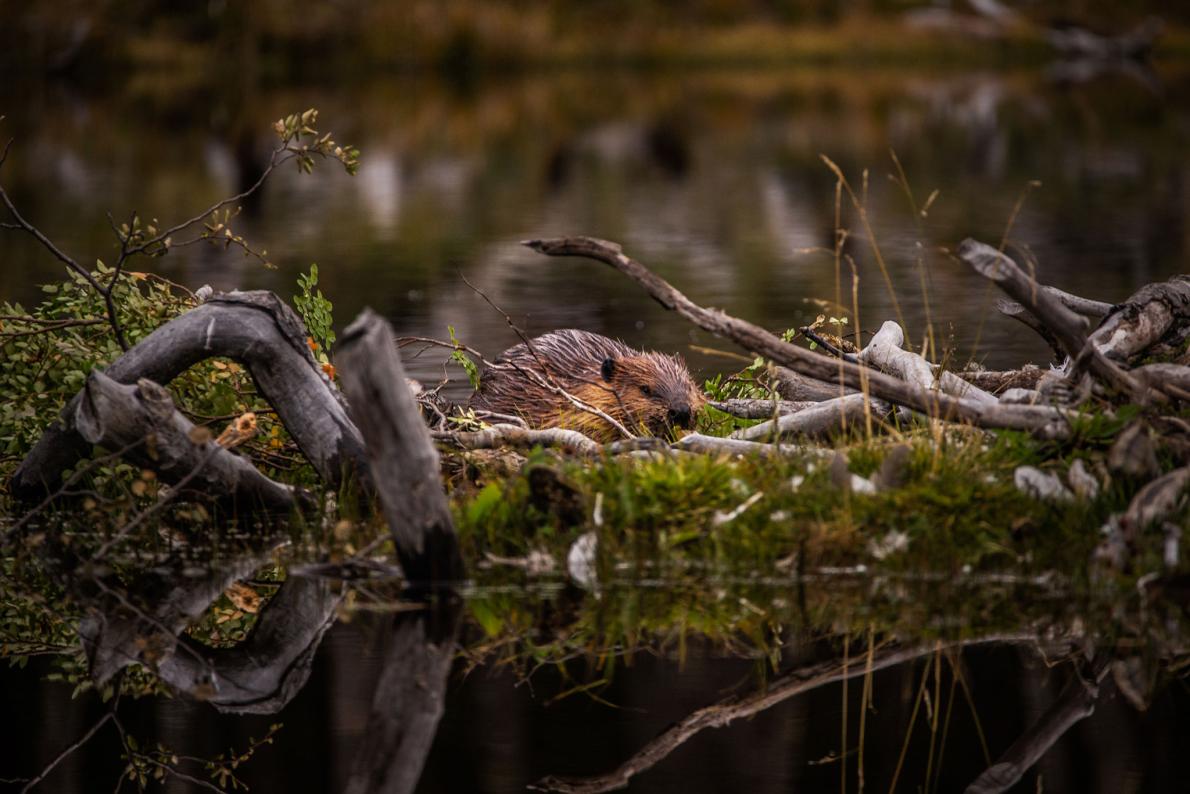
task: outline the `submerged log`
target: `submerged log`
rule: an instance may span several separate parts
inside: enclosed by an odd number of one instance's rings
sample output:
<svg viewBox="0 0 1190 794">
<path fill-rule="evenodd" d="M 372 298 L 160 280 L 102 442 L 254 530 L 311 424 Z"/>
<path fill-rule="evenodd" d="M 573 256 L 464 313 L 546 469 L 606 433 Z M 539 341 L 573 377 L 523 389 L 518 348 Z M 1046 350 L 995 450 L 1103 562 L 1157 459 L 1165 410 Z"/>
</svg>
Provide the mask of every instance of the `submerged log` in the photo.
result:
<svg viewBox="0 0 1190 794">
<path fill-rule="evenodd" d="M 234 292 L 216 296 L 159 328 L 111 363 L 103 373 L 117 383 L 132 384 L 144 378 L 163 385 L 194 364 L 211 357 L 228 357 L 242 364 L 250 373 L 261 394 L 276 410 L 279 418 L 321 477 L 334 488 L 348 471 L 367 472 L 362 438 L 350 420 L 337 390 L 311 356 L 301 319 L 282 301 L 270 292 Z M 9 489 L 15 498 L 29 503 L 40 499 L 59 484 L 63 472 L 88 455 L 91 446 L 77 430 L 74 421 L 81 394 L 71 400 L 14 472 Z"/>
</svg>

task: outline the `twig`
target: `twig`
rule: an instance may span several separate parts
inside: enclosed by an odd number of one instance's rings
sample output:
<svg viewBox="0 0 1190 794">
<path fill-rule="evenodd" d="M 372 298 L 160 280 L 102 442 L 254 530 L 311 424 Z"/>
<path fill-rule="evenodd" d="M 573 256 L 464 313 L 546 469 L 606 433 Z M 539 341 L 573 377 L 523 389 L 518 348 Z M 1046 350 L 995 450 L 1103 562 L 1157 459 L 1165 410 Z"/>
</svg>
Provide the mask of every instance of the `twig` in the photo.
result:
<svg viewBox="0 0 1190 794">
<path fill-rule="evenodd" d="M 31 779 L 27 783 L 21 790 L 21 794 L 26 794 L 47 777 L 57 765 L 83 746 L 110 720 L 114 719 L 114 711 L 108 711 L 78 740 L 66 748 L 57 756 L 39 773 Z"/>
</svg>

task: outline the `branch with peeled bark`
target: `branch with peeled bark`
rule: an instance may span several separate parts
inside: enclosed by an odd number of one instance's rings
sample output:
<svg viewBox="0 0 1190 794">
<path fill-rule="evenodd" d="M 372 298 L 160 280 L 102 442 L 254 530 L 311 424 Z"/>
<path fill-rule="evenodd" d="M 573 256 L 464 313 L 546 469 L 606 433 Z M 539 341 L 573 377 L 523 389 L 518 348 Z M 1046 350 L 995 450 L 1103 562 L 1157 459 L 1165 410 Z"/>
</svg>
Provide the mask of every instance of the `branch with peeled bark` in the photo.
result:
<svg viewBox="0 0 1190 794">
<path fill-rule="evenodd" d="M 803 376 L 827 383 L 869 392 L 875 397 L 919 411 L 929 416 L 956 421 L 965 421 L 982 427 L 1024 430 L 1044 436 L 1064 436 L 1068 431 L 1068 415 L 1061 410 L 1036 406 L 986 404 L 922 388 L 869 368 L 832 358 L 792 345 L 760 327 L 721 311 L 701 307 L 638 262 L 625 255 L 618 244 L 586 237 L 528 240 L 524 245 L 549 256 L 581 256 L 603 262 L 624 274 L 644 288 L 657 302 L 707 331 L 726 337 L 755 354 L 763 356 Z"/>
<path fill-rule="evenodd" d="M 888 412 L 887 406 L 875 405 L 864 394 L 852 394 L 815 404 L 810 407 L 746 428 L 733 432 L 730 438 L 752 441 L 775 440 L 780 437 L 793 436 L 820 438 L 863 424 L 867 416 L 874 414 L 881 420 Z"/>
</svg>

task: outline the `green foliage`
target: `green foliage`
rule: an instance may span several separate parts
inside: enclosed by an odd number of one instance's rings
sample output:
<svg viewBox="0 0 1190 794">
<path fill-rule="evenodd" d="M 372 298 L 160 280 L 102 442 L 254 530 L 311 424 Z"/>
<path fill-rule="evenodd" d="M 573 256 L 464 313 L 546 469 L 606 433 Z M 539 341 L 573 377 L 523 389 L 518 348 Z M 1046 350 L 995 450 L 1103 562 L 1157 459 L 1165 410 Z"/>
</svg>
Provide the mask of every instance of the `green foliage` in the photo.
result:
<svg viewBox="0 0 1190 794">
<path fill-rule="evenodd" d="M 473 389 L 478 390 L 480 386 L 480 372 L 478 366 L 465 351 L 461 342 L 457 339 L 454 327 L 448 326 L 450 341 L 457 347 L 450 353 L 450 360 L 459 365 L 464 371 Z"/>
<path fill-rule="evenodd" d="M 317 348 L 315 352 L 321 351 L 324 364 L 326 351 L 330 350 L 336 338 L 333 328 L 333 303 L 326 298 L 318 287 L 319 273 L 317 265 L 312 263 L 308 274 L 299 274 L 297 281 L 300 291 L 293 299 L 293 305 L 304 323 Z"/>
<path fill-rule="evenodd" d="M 293 153 L 299 170 L 305 173 L 311 173 L 315 163 L 313 155 L 336 159 L 341 163 L 348 174 L 355 175 L 358 171 L 360 154 L 359 150 L 351 146 L 341 146 L 333 140 L 331 133 L 321 133 L 315 128 L 318 118 L 318 110 L 311 108 L 299 114 L 292 114 L 274 123 L 274 130 L 286 150 Z"/>
</svg>

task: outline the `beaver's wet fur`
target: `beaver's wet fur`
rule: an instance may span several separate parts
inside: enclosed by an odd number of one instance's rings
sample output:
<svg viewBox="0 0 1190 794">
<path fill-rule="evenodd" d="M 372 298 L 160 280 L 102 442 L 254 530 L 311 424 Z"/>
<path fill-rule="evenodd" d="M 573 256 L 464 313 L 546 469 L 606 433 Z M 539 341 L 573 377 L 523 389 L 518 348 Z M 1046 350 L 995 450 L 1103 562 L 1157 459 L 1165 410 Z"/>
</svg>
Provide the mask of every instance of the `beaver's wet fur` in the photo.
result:
<svg viewBox="0 0 1190 794">
<path fill-rule="evenodd" d="M 566 397 L 551 390 L 548 384 L 554 384 L 588 405 L 598 408 L 633 432 L 661 436 L 679 427 L 690 429 L 706 401 L 680 356 L 634 350 L 619 341 L 590 332 L 568 329 L 548 333 L 504 351 L 482 375 L 480 388 L 471 399 L 471 407 L 522 417 L 532 428 L 557 427 L 575 429 L 599 441 L 611 441 L 621 436 L 613 426 L 593 413 L 575 407 Z"/>
</svg>

